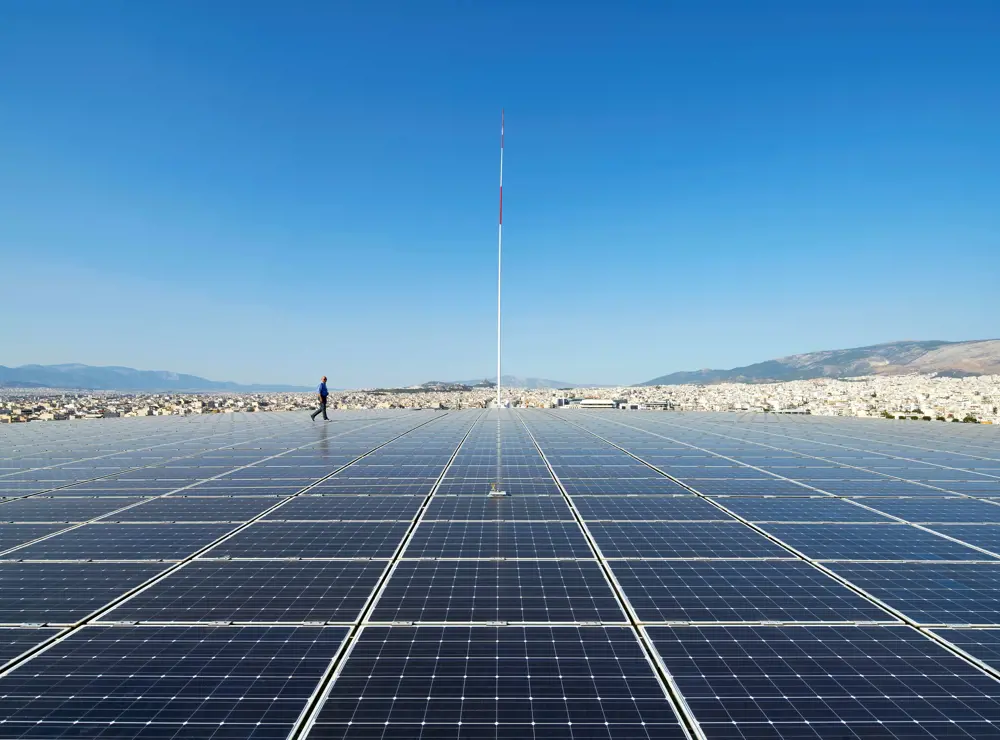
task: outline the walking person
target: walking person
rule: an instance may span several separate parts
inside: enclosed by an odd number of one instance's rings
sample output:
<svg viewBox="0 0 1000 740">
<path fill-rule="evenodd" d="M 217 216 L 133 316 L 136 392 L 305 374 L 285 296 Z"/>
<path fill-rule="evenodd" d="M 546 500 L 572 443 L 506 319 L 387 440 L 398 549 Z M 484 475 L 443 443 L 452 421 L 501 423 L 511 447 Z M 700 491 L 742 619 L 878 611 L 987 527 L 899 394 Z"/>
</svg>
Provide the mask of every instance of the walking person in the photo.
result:
<svg viewBox="0 0 1000 740">
<path fill-rule="evenodd" d="M 316 416 L 322 413 L 324 421 L 330 421 L 327 415 L 327 403 L 328 391 L 326 383 L 328 378 L 324 375 L 317 390 L 320 406 L 311 416 L 311 420 L 315 421 Z"/>
</svg>

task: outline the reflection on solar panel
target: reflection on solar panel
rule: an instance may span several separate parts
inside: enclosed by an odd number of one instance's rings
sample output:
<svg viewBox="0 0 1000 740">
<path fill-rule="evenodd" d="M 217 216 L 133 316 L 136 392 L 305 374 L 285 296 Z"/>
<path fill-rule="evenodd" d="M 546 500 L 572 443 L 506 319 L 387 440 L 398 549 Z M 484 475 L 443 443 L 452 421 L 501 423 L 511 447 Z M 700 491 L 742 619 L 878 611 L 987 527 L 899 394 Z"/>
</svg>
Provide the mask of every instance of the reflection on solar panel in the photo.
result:
<svg viewBox="0 0 1000 740">
<path fill-rule="evenodd" d="M 331 424 L 311 424 L 299 414 L 259 414 L 119 420 L 115 423 L 19 425 L 0 431 L 0 737 L 88 737 L 335 738 L 796 738 L 1000 737 L 1000 450 L 996 430 L 970 425 L 902 425 L 845 419 L 728 415 L 517 410 L 495 412 L 337 412 Z M 503 455 L 503 499 L 486 497 L 495 478 L 498 437 Z"/>
</svg>

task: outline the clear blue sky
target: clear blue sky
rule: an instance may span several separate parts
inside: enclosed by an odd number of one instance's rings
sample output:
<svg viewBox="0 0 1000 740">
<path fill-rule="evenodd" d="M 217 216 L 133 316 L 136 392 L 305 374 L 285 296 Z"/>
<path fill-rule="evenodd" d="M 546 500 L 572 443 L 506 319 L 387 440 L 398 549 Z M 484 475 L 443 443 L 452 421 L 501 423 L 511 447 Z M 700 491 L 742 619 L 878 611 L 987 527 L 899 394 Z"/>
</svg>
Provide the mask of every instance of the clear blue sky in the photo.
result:
<svg viewBox="0 0 1000 740">
<path fill-rule="evenodd" d="M 0 5 L 0 263 L 4 292 L 0 364 L 75 362 L 167 369 L 238 381 L 310 383 L 323 372 L 339 387 L 487 376 L 494 366 L 495 259 L 499 112 L 507 110 L 505 177 L 505 368 L 512 372 L 577 382 L 639 382 L 670 371 L 744 364 L 786 354 L 903 339 L 1000 337 L 1000 3 L 955 0 L 734 2 L 328 2 L 7 0 Z"/>
</svg>

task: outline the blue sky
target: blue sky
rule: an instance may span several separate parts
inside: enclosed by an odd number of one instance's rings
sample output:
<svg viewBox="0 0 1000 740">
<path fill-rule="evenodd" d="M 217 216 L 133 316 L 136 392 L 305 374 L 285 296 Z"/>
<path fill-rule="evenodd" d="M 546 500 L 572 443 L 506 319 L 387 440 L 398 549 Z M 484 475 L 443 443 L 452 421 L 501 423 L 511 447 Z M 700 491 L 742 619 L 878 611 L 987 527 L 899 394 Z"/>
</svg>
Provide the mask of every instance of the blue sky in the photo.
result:
<svg viewBox="0 0 1000 740">
<path fill-rule="evenodd" d="M 1000 338 L 1000 4 L 993 2 L 436 2 L 89 2 L 15 0 L 0 7 L 0 259 L 5 291 L 0 364 L 78 362 L 173 370 L 238 381 L 310 383 L 323 372 L 339 387 L 487 376 L 494 366 L 495 263 L 499 111 L 507 110 L 505 173 L 505 370 L 575 382 L 639 382 L 673 370 L 733 366 L 798 352 L 904 339 Z"/>
</svg>

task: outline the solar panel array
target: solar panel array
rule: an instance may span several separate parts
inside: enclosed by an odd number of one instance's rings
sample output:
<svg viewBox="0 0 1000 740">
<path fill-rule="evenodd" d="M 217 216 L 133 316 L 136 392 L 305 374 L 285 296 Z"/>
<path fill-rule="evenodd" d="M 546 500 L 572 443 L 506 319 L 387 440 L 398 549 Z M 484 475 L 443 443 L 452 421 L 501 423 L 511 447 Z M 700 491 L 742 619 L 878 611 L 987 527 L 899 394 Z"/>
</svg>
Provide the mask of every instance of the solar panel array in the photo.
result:
<svg viewBox="0 0 1000 740">
<path fill-rule="evenodd" d="M 0 429 L 0 738 L 112 737 L 197 738 L 881 738 L 1000 737 L 1000 439 L 989 427 L 819 418 L 663 413 L 474 410 L 457 412 L 338 412 L 330 423 L 311 423 L 298 414 L 234 415 L 30 425 Z M 487 497 L 499 471 L 505 498 Z"/>
</svg>

